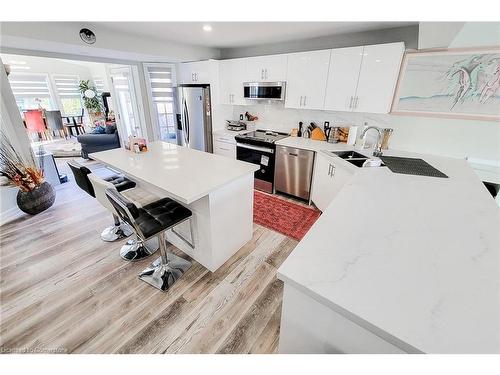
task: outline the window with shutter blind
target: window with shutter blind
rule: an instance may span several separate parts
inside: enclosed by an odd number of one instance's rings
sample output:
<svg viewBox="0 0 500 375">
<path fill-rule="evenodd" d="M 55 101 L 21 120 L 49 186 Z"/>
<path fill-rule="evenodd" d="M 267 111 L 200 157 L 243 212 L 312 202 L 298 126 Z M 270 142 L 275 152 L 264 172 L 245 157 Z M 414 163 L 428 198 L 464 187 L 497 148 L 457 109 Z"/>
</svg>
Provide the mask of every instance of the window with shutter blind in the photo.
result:
<svg viewBox="0 0 500 375">
<path fill-rule="evenodd" d="M 105 83 L 103 78 L 101 77 L 94 77 L 93 79 L 96 90 L 98 94 L 103 94 L 101 93 L 105 92 Z"/>
<path fill-rule="evenodd" d="M 48 75 L 44 74 L 24 73 L 11 73 L 9 76 L 9 81 L 18 106 L 21 112 L 31 109 L 36 109 L 41 107 L 47 110 L 51 110 L 55 109 L 54 105 L 54 101 L 52 97 L 49 84 Z"/>
<path fill-rule="evenodd" d="M 174 93 L 175 73 L 174 66 L 170 64 L 144 64 L 145 77 L 148 88 L 149 99 L 151 106 L 151 114 L 159 130 L 159 136 L 161 140 L 169 142 L 176 143 L 176 127 L 174 109 Z"/>
<path fill-rule="evenodd" d="M 61 111 L 65 116 L 70 116 L 81 115 L 82 109 L 83 108 L 82 103 L 81 94 L 79 88 L 79 77 L 76 75 L 53 75 L 52 77 L 55 85 L 55 89 L 60 100 L 62 106 Z"/>
</svg>

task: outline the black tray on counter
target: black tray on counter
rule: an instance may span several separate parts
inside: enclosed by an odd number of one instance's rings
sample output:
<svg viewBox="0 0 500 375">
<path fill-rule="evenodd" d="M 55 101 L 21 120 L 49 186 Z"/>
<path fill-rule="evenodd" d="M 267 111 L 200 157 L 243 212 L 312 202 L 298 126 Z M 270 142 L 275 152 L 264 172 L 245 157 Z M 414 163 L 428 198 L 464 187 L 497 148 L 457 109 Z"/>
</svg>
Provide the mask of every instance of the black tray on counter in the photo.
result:
<svg viewBox="0 0 500 375">
<path fill-rule="evenodd" d="M 435 168 L 425 161 L 421 159 L 413 158 L 402 157 L 384 156 L 383 155 L 379 157 L 383 162 L 391 171 L 395 173 L 424 176 L 444 178 L 448 178 L 448 176 Z"/>
</svg>

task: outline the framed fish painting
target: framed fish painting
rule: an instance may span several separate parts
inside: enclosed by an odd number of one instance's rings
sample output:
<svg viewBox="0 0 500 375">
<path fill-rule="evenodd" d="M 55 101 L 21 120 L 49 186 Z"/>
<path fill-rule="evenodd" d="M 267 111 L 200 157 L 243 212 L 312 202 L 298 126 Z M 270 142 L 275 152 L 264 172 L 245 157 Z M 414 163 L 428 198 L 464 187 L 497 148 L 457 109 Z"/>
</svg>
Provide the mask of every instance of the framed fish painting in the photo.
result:
<svg viewBox="0 0 500 375">
<path fill-rule="evenodd" d="M 465 49 L 407 52 L 403 61 L 392 107 L 391 114 L 436 117 L 467 118 L 473 119 L 500 121 L 500 47 L 480 49 Z"/>
</svg>

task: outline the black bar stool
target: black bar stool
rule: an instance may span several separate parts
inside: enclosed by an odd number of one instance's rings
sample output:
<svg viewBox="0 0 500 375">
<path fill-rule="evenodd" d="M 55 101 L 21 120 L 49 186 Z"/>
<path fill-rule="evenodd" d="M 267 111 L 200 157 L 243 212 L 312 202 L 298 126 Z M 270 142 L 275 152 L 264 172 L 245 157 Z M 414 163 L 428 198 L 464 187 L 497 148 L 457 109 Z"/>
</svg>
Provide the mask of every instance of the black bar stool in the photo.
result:
<svg viewBox="0 0 500 375">
<path fill-rule="evenodd" d="M 139 208 L 117 191 L 113 189 L 107 189 L 106 194 L 111 203 L 115 208 L 121 219 L 131 225 L 134 229 L 139 239 L 144 242 L 154 237 L 158 238 L 161 257 L 156 260 L 147 268 L 138 275 L 140 279 L 157 288 L 163 291 L 167 291 L 190 267 L 191 263 L 171 253 L 167 253 L 167 248 L 165 234 L 166 230 L 173 229 L 177 225 L 191 218 L 192 212 L 188 209 L 180 204 L 169 198 L 164 198 Z M 193 248 L 193 234 L 192 227 L 190 224 L 191 238 L 191 242 L 186 239 L 176 232 L 176 234 Z"/>
<path fill-rule="evenodd" d="M 80 188 L 96 199 L 96 194 L 92 183 L 89 176 L 92 172 L 86 167 L 74 161 L 70 161 L 68 164 L 72 171 L 75 178 L 75 181 Z M 113 209 L 112 213 L 114 221 L 114 225 L 104 229 L 101 234 L 101 240 L 111 242 L 129 236 L 133 233 L 128 224 L 121 223 L 117 215 L 115 214 Z M 121 175 L 114 175 L 103 180 L 111 184 L 119 191 L 124 191 L 135 187 L 136 183 Z M 110 209 L 107 207 L 103 204 L 105 208 Z"/>
<path fill-rule="evenodd" d="M 120 255 L 124 260 L 133 261 L 142 259 L 152 254 L 158 250 L 159 246 L 157 238 L 153 238 L 145 243 L 143 243 L 136 234 L 133 239 L 129 239 L 120 249 Z M 116 179 L 107 178 L 109 181 L 104 180 L 92 173 L 87 176 L 91 182 L 94 189 L 96 199 L 113 214 L 117 221 L 120 222 L 119 215 L 109 200 L 106 193 L 107 189 L 111 189 L 119 191 L 113 183 Z M 122 226 L 127 228 L 130 234 L 134 231 L 133 230 L 130 225 L 125 222 L 120 226 Z M 128 189 L 122 192 L 129 198 L 129 193 L 134 189 Z"/>
</svg>

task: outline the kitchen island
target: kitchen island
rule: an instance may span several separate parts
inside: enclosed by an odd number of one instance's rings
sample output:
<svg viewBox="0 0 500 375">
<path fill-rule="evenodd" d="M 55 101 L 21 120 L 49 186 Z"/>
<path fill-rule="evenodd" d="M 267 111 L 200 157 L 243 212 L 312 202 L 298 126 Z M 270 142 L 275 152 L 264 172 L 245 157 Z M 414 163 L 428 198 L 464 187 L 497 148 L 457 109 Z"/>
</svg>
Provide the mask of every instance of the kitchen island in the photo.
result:
<svg viewBox="0 0 500 375">
<path fill-rule="evenodd" d="M 500 209 L 465 160 L 405 154 L 420 157 L 449 176 L 449 178 L 436 178 L 392 173 L 387 167 L 360 168 L 346 183 L 326 209 L 323 214 L 278 270 L 278 277 L 285 282 L 279 346 L 280 353 L 500 353 Z M 399 154 L 393 151 L 386 154 Z"/>
<path fill-rule="evenodd" d="M 194 249 L 187 244 L 173 231 L 167 231 L 167 240 L 211 271 L 215 271 L 242 246 L 251 239 L 253 230 L 253 176 L 258 166 L 240 161 L 163 142 L 153 142 L 148 147 L 148 151 L 138 154 L 121 148 L 90 154 L 91 158 L 107 165 L 111 168 L 124 174 L 133 180 L 142 188 L 162 198 L 169 197 L 188 207 L 193 212 L 194 242 Z M 185 237 L 189 239 L 189 222 L 184 222 L 174 229 Z"/>
</svg>

